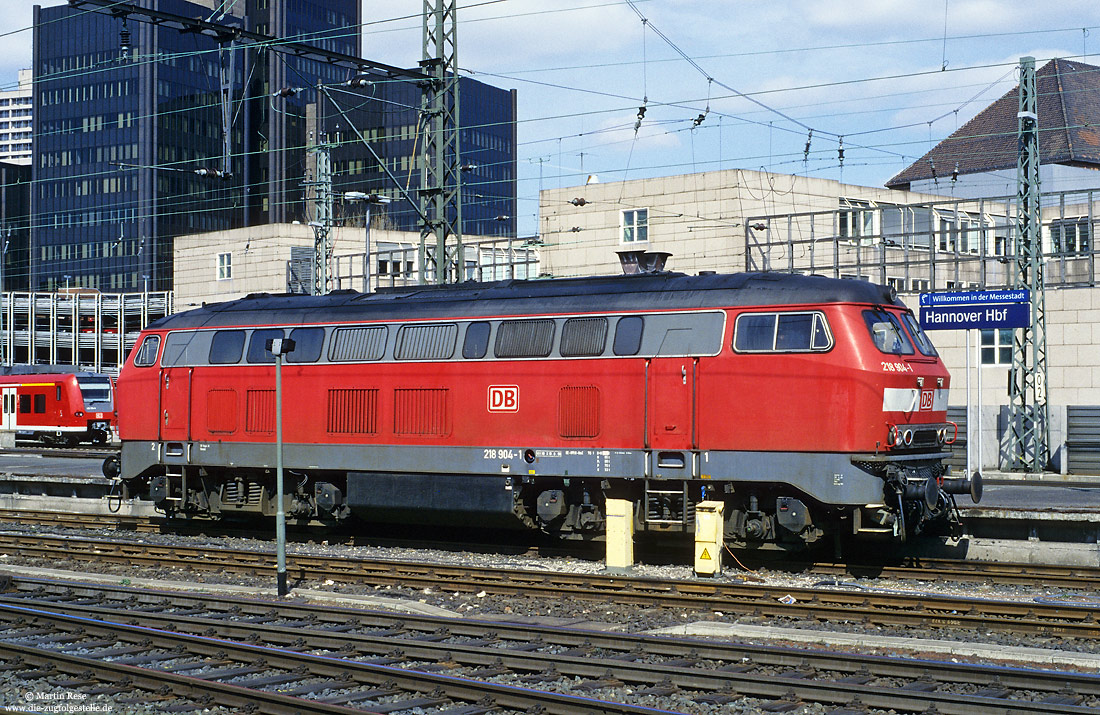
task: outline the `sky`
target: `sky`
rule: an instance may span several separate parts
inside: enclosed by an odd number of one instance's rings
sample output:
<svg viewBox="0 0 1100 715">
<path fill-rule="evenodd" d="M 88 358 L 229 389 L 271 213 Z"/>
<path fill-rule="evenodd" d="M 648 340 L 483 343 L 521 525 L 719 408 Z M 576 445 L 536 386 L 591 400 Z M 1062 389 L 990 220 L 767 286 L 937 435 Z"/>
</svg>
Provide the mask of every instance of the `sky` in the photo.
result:
<svg viewBox="0 0 1100 715">
<path fill-rule="evenodd" d="M 463 74 L 518 93 L 518 219 L 520 236 L 536 233 L 539 188 L 582 185 L 592 177 L 600 182 L 736 168 L 837 179 L 854 185 L 880 186 L 1016 84 L 1020 57 L 1035 56 L 1037 67 L 1058 56 L 1100 65 L 1100 4 L 1093 0 L 1062 0 L 1056 4 L 1019 0 L 740 0 L 461 0 L 458 6 L 457 61 Z M 364 56 L 389 65 L 412 66 L 421 58 L 421 0 L 364 0 Z M 18 69 L 31 65 L 31 1 L 0 0 L 0 89 L 13 87 Z M 837 157 L 843 137 L 844 163 Z"/>
</svg>

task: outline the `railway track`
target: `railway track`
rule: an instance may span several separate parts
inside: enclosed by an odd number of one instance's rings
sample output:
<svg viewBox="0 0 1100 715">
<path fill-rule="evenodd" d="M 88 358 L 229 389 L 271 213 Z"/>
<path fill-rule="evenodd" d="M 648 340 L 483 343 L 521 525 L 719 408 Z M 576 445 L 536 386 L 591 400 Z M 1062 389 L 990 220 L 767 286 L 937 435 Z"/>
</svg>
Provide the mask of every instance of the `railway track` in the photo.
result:
<svg viewBox="0 0 1100 715">
<path fill-rule="evenodd" d="M 162 672 L 169 687 L 183 686 L 191 697 L 210 697 L 221 703 L 237 703 L 247 689 L 265 712 L 289 712 L 290 699 L 309 698 L 315 702 L 296 712 L 348 712 L 334 707 L 352 704 L 376 712 L 391 712 L 423 699 L 449 713 L 499 713 L 540 708 L 547 713 L 636 713 L 671 712 L 710 712 L 704 708 L 729 704 L 759 711 L 780 711 L 811 703 L 837 708 L 831 712 L 867 712 L 867 708 L 916 713 L 1084 713 L 1100 708 L 1100 677 L 1094 675 L 902 659 L 510 623 L 389 614 L 328 606 L 104 587 L 18 578 L 0 599 L 0 658 L 19 657 L 22 667 L 43 668 L 48 655 L 56 655 L 56 670 L 94 672 L 104 651 L 133 683 L 154 683 Z M 380 689 L 398 700 L 381 710 L 373 700 Z M 89 687 L 93 679 L 86 675 L 78 687 Z"/>
<path fill-rule="evenodd" d="M 1100 638 L 1100 624 L 1096 617 L 1097 601 L 1090 599 L 1011 601 L 868 588 L 844 589 L 806 588 L 695 580 L 637 579 L 596 575 L 496 569 L 419 562 L 292 554 L 287 555 L 287 573 L 291 581 L 322 580 L 471 594 L 482 592 L 498 596 L 581 600 L 652 607 L 709 610 L 751 617 L 876 626 L 1006 632 L 1017 634 L 1094 640 Z M 0 549 L 11 555 L 43 562 L 65 560 L 161 569 L 165 568 L 250 575 L 274 571 L 274 556 L 268 553 L 224 548 L 161 546 L 119 540 L 46 536 L 34 534 L 0 534 Z"/>
</svg>

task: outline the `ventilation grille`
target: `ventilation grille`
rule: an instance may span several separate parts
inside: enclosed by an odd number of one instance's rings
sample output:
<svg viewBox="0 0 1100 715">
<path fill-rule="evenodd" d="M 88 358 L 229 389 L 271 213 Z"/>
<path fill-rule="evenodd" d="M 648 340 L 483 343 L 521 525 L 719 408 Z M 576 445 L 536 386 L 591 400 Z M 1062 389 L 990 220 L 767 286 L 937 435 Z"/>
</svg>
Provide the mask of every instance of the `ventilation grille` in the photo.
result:
<svg viewBox="0 0 1100 715">
<path fill-rule="evenodd" d="M 236 431 L 238 419 L 237 412 L 237 394 L 235 390 L 229 389 L 214 389 L 207 392 L 207 426 L 209 431 L 213 433 L 231 433 Z"/>
<path fill-rule="evenodd" d="M 602 354 L 606 343 L 608 324 L 606 318 L 581 318 L 566 320 L 563 327 L 561 339 L 560 352 L 563 357 L 582 356 L 597 356 Z"/>
<path fill-rule="evenodd" d="M 593 438 L 598 436 L 600 429 L 599 408 L 599 389 L 593 386 L 564 386 L 559 393 L 558 425 L 560 436 L 564 438 Z"/>
<path fill-rule="evenodd" d="M 395 397 L 394 432 L 398 434 L 411 435 L 443 435 L 447 433 L 449 421 L 449 409 L 448 390 L 441 388 L 426 388 L 424 389 L 395 389 L 394 393 Z"/>
<path fill-rule="evenodd" d="M 395 359 L 402 360 L 434 360 L 449 359 L 454 353 L 457 334 L 457 324 L 443 324 L 441 325 L 411 325 L 402 327 L 398 332 L 394 355 Z"/>
<path fill-rule="evenodd" d="M 330 352 L 330 361 L 372 361 L 381 360 L 385 353 L 387 334 L 387 328 L 382 326 L 358 328 L 341 328 L 334 330 Z"/>
<path fill-rule="evenodd" d="M 272 433 L 275 428 L 275 390 L 261 390 L 251 389 L 246 392 L 246 421 L 245 428 L 247 432 Z"/>
<path fill-rule="evenodd" d="M 327 432 L 339 434 L 377 434 L 377 424 L 378 389 L 329 389 L 328 394 L 327 417 Z"/>
<path fill-rule="evenodd" d="M 545 357 L 549 355 L 552 349 L 554 334 L 554 321 L 547 319 L 504 321 L 498 326 L 495 350 L 496 356 L 504 358 Z"/>
</svg>

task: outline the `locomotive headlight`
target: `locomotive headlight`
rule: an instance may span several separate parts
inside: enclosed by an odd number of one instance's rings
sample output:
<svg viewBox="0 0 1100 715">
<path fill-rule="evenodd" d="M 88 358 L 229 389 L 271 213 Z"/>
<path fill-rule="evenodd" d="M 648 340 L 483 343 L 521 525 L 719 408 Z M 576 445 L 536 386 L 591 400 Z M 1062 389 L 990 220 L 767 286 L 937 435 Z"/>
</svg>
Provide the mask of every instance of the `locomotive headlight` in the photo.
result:
<svg viewBox="0 0 1100 715">
<path fill-rule="evenodd" d="M 899 434 L 898 429 L 896 425 L 890 425 L 887 440 L 887 446 L 894 446 L 898 444 Z"/>
<path fill-rule="evenodd" d="M 946 435 L 947 431 L 946 428 L 940 428 L 937 432 L 937 438 L 938 442 L 942 445 L 946 440 Z"/>
<path fill-rule="evenodd" d="M 911 445 L 914 434 L 912 429 L 906 429 L 902 435 L 905 445 L 907 446 Z"/>
</svg>

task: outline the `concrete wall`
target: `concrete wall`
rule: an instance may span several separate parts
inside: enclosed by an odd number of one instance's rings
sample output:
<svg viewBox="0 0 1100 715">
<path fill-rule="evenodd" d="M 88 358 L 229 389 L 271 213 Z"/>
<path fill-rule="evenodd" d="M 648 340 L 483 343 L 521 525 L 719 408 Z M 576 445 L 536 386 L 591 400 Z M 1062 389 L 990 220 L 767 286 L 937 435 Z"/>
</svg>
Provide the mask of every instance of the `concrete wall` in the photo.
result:
<svg viewBox="0 0 1100 715">
<path fill-rule="evenodd" d="M 229 231 L 180 236 L 175 242 L 174 280 L 176 308 L 181 311 L 208 302 L 232 300 L 256 292 L 282 293 L 286 291 L 286 264 L 291 258 L 291 247 L 312 249 L 314 242 L 313 229 L 305 224 L 268 224 Z M 334 255 L 345 272 L 349 266 L 361 277 L 365 240 L 364 228 L 335 228 L 334 233 Z M 372 253 L 376 259 L 386 250 L 401 246 L 419 245 L 419 234 L 371 228 Z M 232 278 L 218 279 L 218 254 L 229 253 L 232 258 Z M 362 289 L 361 278 L 357 281 L 344 280 L 336 287 Z"/>
<path fill-rule="evenodd" d="M 841 198 L 896 204 L 941 200 L 945 197 L 842 184 L 831 180 L 744 170 L 728 170 L 545 190 L 541 192 L 539 234 L 543 242 L 542 271 L 558 277 L 619 273 L 617 250 L 634 249 L 671 252 L 668 269 L 692 274 L 703 270 L 730 272 L 745 270 L 745 217 L 838 209 Z M 645 243 L 624 244 L 621 239 L 622 211 L 642 208 L 649 209 L 649 240 Z M 571 202 L 583 198 L 583 207 Z"/>
</svg>

